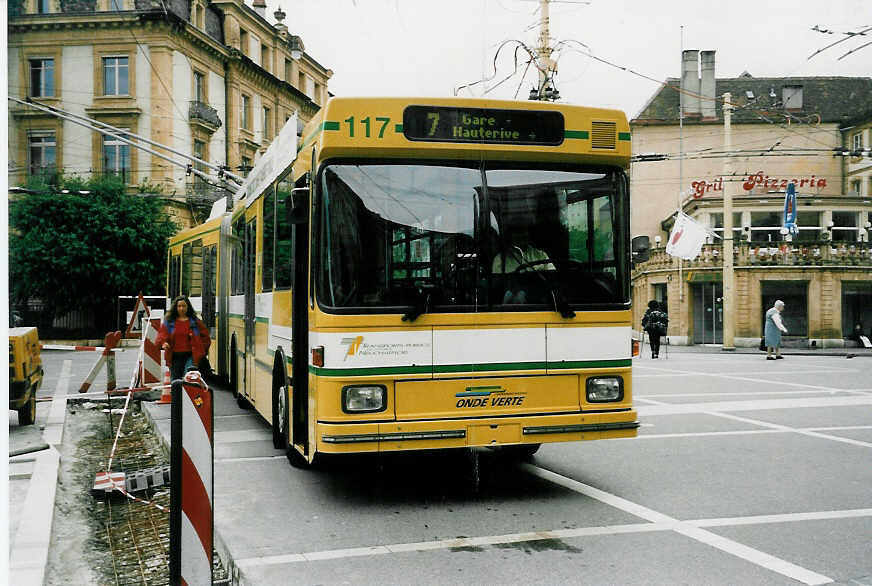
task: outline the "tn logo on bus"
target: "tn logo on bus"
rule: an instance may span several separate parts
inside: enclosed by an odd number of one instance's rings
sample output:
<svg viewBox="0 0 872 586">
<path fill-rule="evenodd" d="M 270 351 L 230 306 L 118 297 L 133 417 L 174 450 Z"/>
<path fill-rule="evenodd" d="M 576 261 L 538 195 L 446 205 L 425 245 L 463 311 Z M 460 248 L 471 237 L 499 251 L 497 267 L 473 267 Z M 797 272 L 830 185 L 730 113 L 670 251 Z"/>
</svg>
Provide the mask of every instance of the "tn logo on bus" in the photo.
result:
<svg viewBox="0 0 872 586">
<path fill-rule="evenodd" d="M 347 351 L 343 360 L 347 360 L 348 356 L 354 356 L 359 350 L 362 344 L 363 340 L 363 336 L 358 336 L 354 337 L 350 337 L 341 339 L 340 343 L 348 346 Z"/>
</svg>

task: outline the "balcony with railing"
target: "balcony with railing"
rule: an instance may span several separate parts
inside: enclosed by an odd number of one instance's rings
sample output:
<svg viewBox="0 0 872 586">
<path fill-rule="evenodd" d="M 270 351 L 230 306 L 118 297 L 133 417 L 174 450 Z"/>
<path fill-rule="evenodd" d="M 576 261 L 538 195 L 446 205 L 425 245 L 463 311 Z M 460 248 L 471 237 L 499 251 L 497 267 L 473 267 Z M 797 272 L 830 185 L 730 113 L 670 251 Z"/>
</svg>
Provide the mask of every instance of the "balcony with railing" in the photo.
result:
<svg viewBox="0 0 872 586">
<path fill-rule="evenodd" d="M 872 267 L 872 243 L 864 242 L 840 242 L 824 241 L 818 242 L 742 243 L 734 246 L 734 266 L 738 268 L 778 266 L 787 267 Z M 665 248 L 653 248 L 647 261 L 635 264 L 634 275 L 638 275 L 644 272 L 677 270 L 679 266 L 679 259 L 667 254 Z M 705 244 L 700 253 L 693 261 L 682 260 L 682 267 L 688 269 L 723 268 L 723 245 L 719 244 Z"/>
<path fill-rule="evenodd" d="M 213 132 L 219 128 L 222 124 L 216 109 L 203 102 L 197 101 L 191 101 L 189 107 L 189 122 L 196 123 L 203 125 L 209 132 Z"/>
</svg>

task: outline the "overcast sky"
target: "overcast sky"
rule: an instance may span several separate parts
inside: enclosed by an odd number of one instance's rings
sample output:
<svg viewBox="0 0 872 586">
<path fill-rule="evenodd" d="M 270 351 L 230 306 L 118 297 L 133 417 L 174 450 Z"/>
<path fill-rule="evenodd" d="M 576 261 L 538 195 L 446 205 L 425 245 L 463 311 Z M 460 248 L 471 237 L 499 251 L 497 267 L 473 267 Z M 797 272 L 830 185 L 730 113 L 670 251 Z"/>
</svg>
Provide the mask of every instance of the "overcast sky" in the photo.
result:
<svg viewBox="0 0 872 586">
<path fill-rule="evenodd" d="M 716 77 L 735 77 L 746 71 L 757 77 L 812 76 L 872 76 L 872 45 L 839 60 L 847 51 L 872 41 L 872 32 L 844 41 L 809 60 L 810 54 L 844 37 L 843 33 L 872 27 L 872 0 L 735 0 L 729 1 L 564 0 L 551 3 L 551 46 L 565 40 L 567 49 L 559 54 L 557 84 L 564 102 L 622 109 L 631 117 L 636 115 L 658 86 L 655 82 L 591 59 L 577 42 L 585 44 L 593 55 L 657 80 L 680 76 L 681 25 L 684 49 L 716 50 Z M 267 0 L 269 21 L 278 5 L 289 14 L 284 23 L 303 39 L 308 54 L 335 73 L 327 86 L 335 95 L 453 95 L 455 88 L 493 75 L 493 61 L 501 42 L 514 39 L 535 48 L 539 32 L 538 0 Z M 504 99 L 525 99 L 536 78 L 532 67 L 522 85 L 521 78 L 527 59 L 525 51 L 518 52 L 518 73 L 486 95 Z M 515 43 L 499 51 L 496 77 L 460 94 L 478 96 L 514 72 Z M 836 33 L 824 34 L 810 30 L 814 25 Z"/>
</svg>

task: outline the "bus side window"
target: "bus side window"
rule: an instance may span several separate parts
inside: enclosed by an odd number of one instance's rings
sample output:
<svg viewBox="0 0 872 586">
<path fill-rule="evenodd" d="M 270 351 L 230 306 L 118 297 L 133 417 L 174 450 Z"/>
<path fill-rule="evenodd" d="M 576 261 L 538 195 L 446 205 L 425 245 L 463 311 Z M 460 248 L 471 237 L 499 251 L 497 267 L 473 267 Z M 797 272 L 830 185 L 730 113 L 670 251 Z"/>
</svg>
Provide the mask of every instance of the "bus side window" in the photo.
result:
<svg viewBox="0 0 872 586">
<path fill-rule="evenodd" d="M 270 186 L 267 190 L 263 198 L 263 212 L 262 249 L 262 292 L 272 291 L 274 279 L 274 268 L 273 263 L 274 255 L 275 233 L 275 220 L 276 216 L 275 199 L 276 199 L 274 187 Z"/>
<path fill-rule="evenodd" d="M 291 180 L 291 174 L 287 173 L 277 184 L 276 197 L 276 213 L 275 218 L 276 226 L 275 249 L 275 283 L 276 289 L 287 289 L 293 286 L 293 267 L 292 246 L 293 226 L 288 222 L 288 218 L 285 212 L 286 201 L 290 198 L 292 190 L 294 186 Z"/>
<path fill-rule="evenodd" d="M 244 220 L 241 216 L 232 226 L 232 234 L 235 238 L 231 254 L 231 295 L 238 295 L 243 293 L 242 266 L 242 250 L 241 243 L 243 239 L 244 229 Z"/>
<path fill-rule="evenodd" d="M 217 281 L 216 277 L 217 259 L 217 248 L 214 244 L 204 249 L 203 266 L 203 293 L 202 318 L 207 327 L 214 328 L 215 324 L 216 292 Z M 209 330 L 213 337 L 215 336 L 214 330 Z"/>
<path fill-rule="evenodd" d="M 169 267 L 168 286 L 167 296 L 171 299 L 177 297 L 180 293 L 181 256 L 177 255 L 171 255 Z"/>
</svg>

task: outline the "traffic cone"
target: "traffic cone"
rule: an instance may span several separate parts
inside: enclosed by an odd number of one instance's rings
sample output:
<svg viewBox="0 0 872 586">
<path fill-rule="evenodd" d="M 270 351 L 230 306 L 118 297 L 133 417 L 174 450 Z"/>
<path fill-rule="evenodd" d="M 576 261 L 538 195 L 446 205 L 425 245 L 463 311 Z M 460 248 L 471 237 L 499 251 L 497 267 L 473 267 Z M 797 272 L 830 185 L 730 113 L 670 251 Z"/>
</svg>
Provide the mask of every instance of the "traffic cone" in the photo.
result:
<svg viewBox="0 0 872 586">
<path fill-rule="evenodd" d="M 171 393 L 171 389 L 170 370 L 164 359 L 164 354 L 161 352 L 163 375 L 163 381 L 161 397 L 156 403 L 159 404 L 171 404 L 172 400 Z"/>
</svg>

